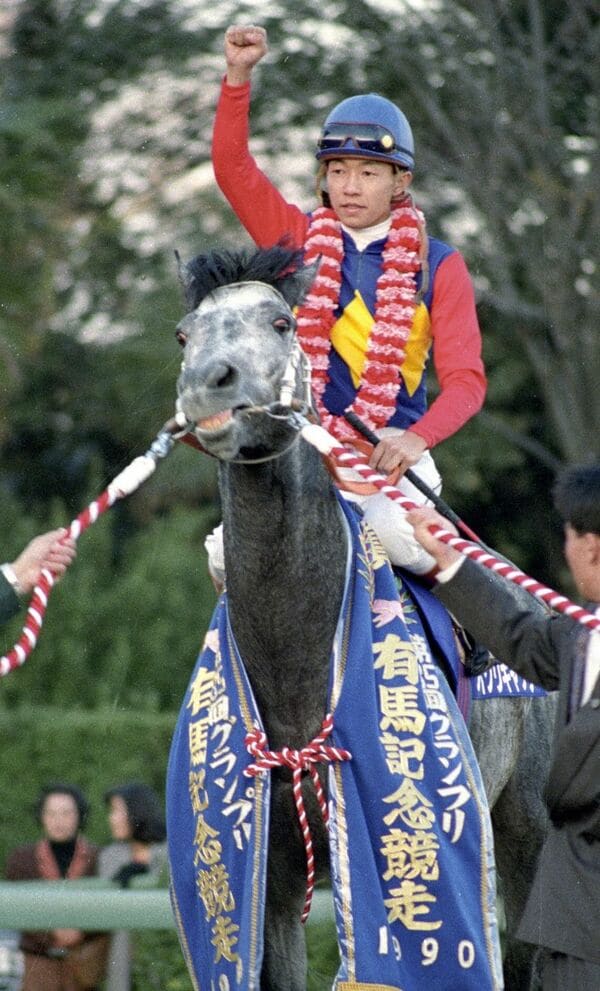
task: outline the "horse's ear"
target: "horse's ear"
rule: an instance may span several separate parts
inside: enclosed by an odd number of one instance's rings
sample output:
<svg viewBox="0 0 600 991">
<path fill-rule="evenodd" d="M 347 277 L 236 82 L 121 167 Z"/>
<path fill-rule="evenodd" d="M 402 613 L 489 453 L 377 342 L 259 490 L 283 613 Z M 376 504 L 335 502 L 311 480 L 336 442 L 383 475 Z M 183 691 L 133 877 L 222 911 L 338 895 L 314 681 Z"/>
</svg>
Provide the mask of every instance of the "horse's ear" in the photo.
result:
<svg viewBox="0 0 600 991">
<path fill-rule="evenodd" d="M 320 257 L 310 264 L 303 266 L 284 276 L 277 283 L 276 287 L 291 308 L 301 305 L 316 276 L 320 262 Z"/>
</svg>

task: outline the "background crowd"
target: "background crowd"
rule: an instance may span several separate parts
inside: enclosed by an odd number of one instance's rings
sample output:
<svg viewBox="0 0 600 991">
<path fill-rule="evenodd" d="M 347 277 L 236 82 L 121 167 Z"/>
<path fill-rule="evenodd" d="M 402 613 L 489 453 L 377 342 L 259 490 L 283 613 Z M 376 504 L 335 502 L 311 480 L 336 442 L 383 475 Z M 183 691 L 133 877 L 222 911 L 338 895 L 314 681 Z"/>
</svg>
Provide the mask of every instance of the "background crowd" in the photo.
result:
<svg viewBox="0 0 600 991">
<path fill-rule="evenodd" d="M 128 887 L 134 878 L 142 875 L 155 884 L 167 882 L 165 818 L 161 800 L 151 787 L 141 782 L 130 782 L 111 788 L 104 796 L 112 842 L 101 847 L 86 840 L 84 830 L 89 812 L 88 802 L 80 788 L 71 783 L 57 782 L 45 785 L 34 804 L 34 817 L 41 833 L 38 841 L 17 847 L 8 854 L 5 870 L 6 879 L 14 881 L 50 881 L 96 877 L 108 880 L 123 888 Z M 121 931 L 110 934 L 84 932 L 70 928 L 21 933 L 19 946 L 23 956 L 22 991 L 96 991 L 106 979 L 109 991 L 128 991 L 131 987 L 131 944 L 129 932 Z"/>
</svg>

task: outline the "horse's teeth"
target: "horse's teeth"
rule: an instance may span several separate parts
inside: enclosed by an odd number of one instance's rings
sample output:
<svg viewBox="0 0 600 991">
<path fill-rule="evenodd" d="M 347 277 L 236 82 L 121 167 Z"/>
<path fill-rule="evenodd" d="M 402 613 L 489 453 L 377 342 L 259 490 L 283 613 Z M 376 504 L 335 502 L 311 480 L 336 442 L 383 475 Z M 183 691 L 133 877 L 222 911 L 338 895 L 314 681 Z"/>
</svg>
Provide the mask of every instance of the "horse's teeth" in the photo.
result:
<svg viewBox="0 0 600 991">
<path fill-rule="evenodd" d="M 227 410 L 198 421 L 197 426 L 200 430 L 209 431 L 216 430 L 224 425 L 232 418 L 232 414 L 231 410 Z"/>
</svg>

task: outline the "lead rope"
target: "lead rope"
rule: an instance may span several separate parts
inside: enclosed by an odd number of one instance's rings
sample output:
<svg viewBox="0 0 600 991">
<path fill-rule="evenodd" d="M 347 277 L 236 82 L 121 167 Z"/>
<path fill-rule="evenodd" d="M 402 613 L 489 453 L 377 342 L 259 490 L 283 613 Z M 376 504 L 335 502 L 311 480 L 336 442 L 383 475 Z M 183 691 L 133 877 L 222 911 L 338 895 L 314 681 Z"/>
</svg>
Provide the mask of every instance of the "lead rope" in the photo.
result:
<svg viewBox="0 0 600 991">
<path fill-rule="evenodd" d="M 509 581 L 525 589 L 532 595 L 547 603 L 553 609 L 569 616 L 574 620 L 592 630 L 600 630 L 600 618 L 516 568 L 512 563 L 504 561 L 494 556 L 477 544 L 456 535 L 440 527 L 434 525 L 428 528 L 435 537 L 494 572 L 500 574 Z M 367 481 L 374 485 L 387 496 L 408 511 L 419 507 L 403 495 L 397 487 L 390 485 L 384 477 L 376 472 L 353 452 L 340 445 L 338 440 L 320 426 L 307 421 L 300 431 L 304 439 L 322 453 L 331 455 L 343 466 L 351 467 Z"/>
<path fill-rule="evenodd" d="M 118 500 L 132 493 L 153 474 L 158 461 L 166 457 L 171 451 L 177 436 L 185 432 L 175 419 L 165 424 L 146 453 L 136 458 L 115 478 L 98 498 L 90 503 L 70 524 L 64 539 L 72 538 L 76 541 L 81 534 Z M 0 658 L 0 677 L 5 676 L 17 667 L 23 665 L 35 647 L 42 627 L 50 593 L 57 579 L 51 570 L 43 569 L 32 594 L 21 636 L 12 649 Z"/>
<path fill-rule="evenodd" d="M 292 789 L 305 848 L 307 870 L 306 891 L 301 923 L 305 923 L 310 911 L 314 891 L 315 865 L 312 837 L 302 794 L 302 779 L 304 772 L 308 772 L 313 782 L 321 814 L 327 828 L 329 824 L 329 814 L 325 797 L 315 764 L 351 760 L 351 752 L 324 743 L 333 730 L 333 716 L 329 712 L 323 721 L 319 734 L 303 749 L 297 750 L 286 747 L 279 751 L 267 750 L 267 736 L 257 725 L 245 738 L 246 748 L 255 759 L 255 763 L 248 766 L 244 771 L 245 776 L 253 777 L 277 767 L 289 767 L 292 771 Z"/>
</svg>

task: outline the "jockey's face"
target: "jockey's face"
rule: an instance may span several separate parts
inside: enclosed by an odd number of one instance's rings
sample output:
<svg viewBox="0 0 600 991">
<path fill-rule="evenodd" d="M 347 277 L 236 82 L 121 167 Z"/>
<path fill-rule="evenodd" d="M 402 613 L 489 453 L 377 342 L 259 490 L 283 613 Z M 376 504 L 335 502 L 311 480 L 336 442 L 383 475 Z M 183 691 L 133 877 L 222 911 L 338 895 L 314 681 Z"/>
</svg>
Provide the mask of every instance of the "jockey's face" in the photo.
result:
<svg viewBox="0 0 600 991">
<path fill-rule="evenodd" d="M 358 230 L 370 227 L 382 222 L 390 216 L 392 201 L 399 198 L 409 185 L 412 178 L 412 173 L 396 171 L 390 163 L 353 157 L 328 160 L 327 166 L 327 189 L 331 205 L 341 222 L 349 228 Z"/>
</svg>

